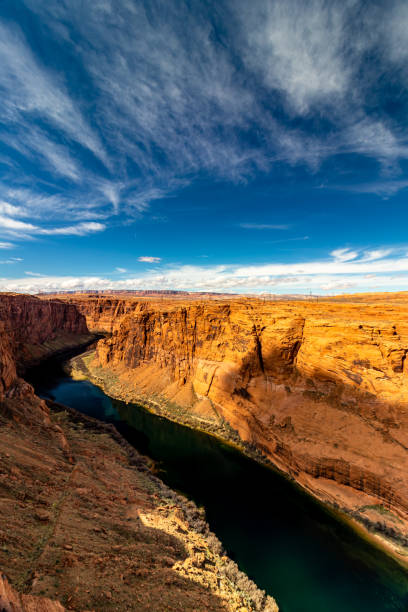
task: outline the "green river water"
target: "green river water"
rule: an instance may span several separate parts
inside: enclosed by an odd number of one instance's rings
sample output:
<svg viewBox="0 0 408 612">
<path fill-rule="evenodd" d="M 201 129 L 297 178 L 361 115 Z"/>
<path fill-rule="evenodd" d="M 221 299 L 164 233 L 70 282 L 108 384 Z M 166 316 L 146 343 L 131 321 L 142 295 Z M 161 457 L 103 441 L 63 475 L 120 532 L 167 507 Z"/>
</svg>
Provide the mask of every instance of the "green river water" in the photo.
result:
<svg viewBox="0 0 408 612">
<path fill-rule="evenodd" d="M 356 534 L 353 530 L 278 473 L 261 466 L 210 436 L 179 425 L 150 413 L 138 405 L 128 405 L 111 399 L 89 381 L 74 381 L 64 374 L 59 361 L 55 359 L 32 371 L 31 379 L 38 393 L 104 421 L 112 422 L 135 448 L 154 459 L 159 465 L 161 478 L 171 487 L 180 491 L 205 508 L 209 525 L 221 541 L 228 554 L 259 586 L 275 597 L 282 612 L 408 612 L 408 575 L 392 560 Z"/>
</svg>

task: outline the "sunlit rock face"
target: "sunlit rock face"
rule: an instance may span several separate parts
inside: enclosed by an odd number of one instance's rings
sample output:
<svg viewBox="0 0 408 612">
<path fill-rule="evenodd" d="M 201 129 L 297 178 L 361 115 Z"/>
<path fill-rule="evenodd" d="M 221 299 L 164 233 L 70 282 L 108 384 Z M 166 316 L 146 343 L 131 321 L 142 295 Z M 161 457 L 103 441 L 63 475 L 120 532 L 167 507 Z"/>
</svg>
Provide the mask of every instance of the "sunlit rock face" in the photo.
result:
<svg viewBox="0 0 408 612">
<path fill-rule="evenodd" d="M 8 294 L 1 294 L 0 299 L 0 414 L 15 423 L 36 429 L 37 433 L 55 439 L 62 450 L 67 449 L 67 442 L 60 428 L 52 424 L 46 403 L 36 396 L 32 387 L 21 377 L 26 367 L 50 355 L 88 341 L 91 337 L 87 327 L 85 317 L 79 313 L 75 306 L 57 300 L 45 301 L 31 296 Z"/>
<path fill-rule="evenodd" d="M 170 609 L 222 611 L 277 612 L 278 608 L 273 598 L 260 591 L 225 555 L 221 545 L 204 521 L 204 512 L 162 483 L 149 468 L 149 462 L 124 440 L 112 425 L 102 423 L 48 400 L 44 401 L 35 395 L 33 387 L 19 376 L 27 366 L 72 347 L 79 347 L 93 338 L 89 333 L 85 318 L 75 305 L 62 301 L 2 294 L 0 302 L 0 515 L 8 518 L 0 523 L 0 611 L 5 612 L 62 612 L 66 610 L 155 610 Z"/>
<path fill-rule="evenodd" d="M 407 300 L 399 295 L 394 304 L 388 294 L 369 296 L 356 302 L 265 302 L 253 299 L 213 300 L 171 300 L 70 297 L 85 316 L 90 329 L 109 331 L 111 335 L 98 343 L 96 364 L 118 376 L 123 383 L 124 397 L 129 398 L 128 390 L 167 398 L 172 404 L 188 407 L 192 415 L 215 420 L 225 419 L 243 439 L 256 445 L 278 466 L 319 497 L 350 511 L 358 511 L 374 522 L 381 511 L 381 522 L 405 535 L 408 515 L 408 331 Z"/>
<path fill-rule="evenodd" d="M 7 612 L 64 612 L 65 608 L 57 601 L 53 601 L 47 598 L 23 594 L 18 593 L 9 583 L 5 575 L 0 575 L 0 610 Z"/>
</svg>

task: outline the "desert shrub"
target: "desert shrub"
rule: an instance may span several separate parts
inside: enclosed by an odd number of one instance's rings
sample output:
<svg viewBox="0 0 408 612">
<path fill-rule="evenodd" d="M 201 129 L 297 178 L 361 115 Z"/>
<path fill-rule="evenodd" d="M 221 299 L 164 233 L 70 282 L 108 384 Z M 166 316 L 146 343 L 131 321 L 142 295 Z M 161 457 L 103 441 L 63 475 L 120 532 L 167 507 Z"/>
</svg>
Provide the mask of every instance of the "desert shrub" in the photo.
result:
<svg viewBox="0 0 408 612">
<path fill-rule="evenodd" d="M 213 532 L 209 531 L 209 532 L 206 539 L 208 547 L 213 554 L 220 555 L 220 556 L 224 554 L 224 550 L 221 543 L 218 539 Z"/>
</svg>

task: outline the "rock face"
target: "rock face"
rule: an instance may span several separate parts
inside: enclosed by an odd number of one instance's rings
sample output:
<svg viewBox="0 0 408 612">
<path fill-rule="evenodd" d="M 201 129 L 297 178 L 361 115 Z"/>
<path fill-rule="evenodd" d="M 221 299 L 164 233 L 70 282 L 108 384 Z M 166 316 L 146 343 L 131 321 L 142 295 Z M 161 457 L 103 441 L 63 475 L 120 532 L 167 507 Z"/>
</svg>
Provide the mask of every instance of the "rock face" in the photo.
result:
<svg viewBox="0 0 408 612">
<path fill-rule="evenodd" d="M 20 376 L 26 367 L 49 355 L 89 341 L 92 337 L 87 328 L 85 317 L 79 313 L 75 306 L 57 300 L 45 301 L 34 297 L 14 294 L 0 294 L 0 412 L 17 422 L 41 426 L 49 435 L 58 437 L 61 448 L 66 448 L 66 441 L 61 431 L 52 425 L 49 416 L 49 412 L 44 402 L 34 395 L 33 388 Z"/>
<path fill-rule="evenodd" d="M 95 365 L 102 371 L 113 373 L 121 380 L 124 399 L 137 399 L 138 393 L 167 399 L 171 405 L 187 408 L 197 418 L 226 422 L 239 433 L 240 438 L 256 446 L 276 465 L 321 499 L 333 503 L 374 523 L 379 520 L 382 526 L 406 539 L 408 521 L 408 301 L 400 297 L 394 305 L 388 293 L 386 299 L 355 303 L 264 302 L 253 299 L 225 301 L 187 302 L 70 297 L 86 317 L 89 328 L 110 330 L 111 336 L 98 343 Z"/>
<path fill-rule="evenodd" d="M 90 339 L 85 319 L 75 306 L 53 299 L 49 301 L 26 296 L 0 295 L 0 517 L 0 568 L 7 576 L 0 574 L 0 612 L 62 612 L 66 610 L 160 610 L 171 609 L 220 611 L 277 612 L 278 608 L 274 600 L 256 587 L 223 552 L 221 544 L 206 524 L 203 511 L 164 485 L 150 470 L 149 461 L 128 445 L 113 427 L 37 397 L 32 387 L 19 376 L 26 366 L 56 352 L 81 344 Z"/>
<path fill-rule="evenodd" d="M 121 299 L 113 297 L 88 299 L 82 298 L 61 296 L 65 303 L 69 303 L 76 307 L 81 314 L 85 316 L 89 329 L 95 332 L 104 332 L 111 333 L 119 326 L 123 316 L 134 312 L 138 312 L 148 305 L 143 302 L 132 300 Z"/>
<path fill-rule="evenodd" d="M 6 576 L 0 574 L 0 610 L 3 612 L 64 612 L 65 608 L 58 602 L 46 598 L 27 595 L 17 593 L 10 585 L 6 577 Z"/>
<path fill-rule="evenodd" d="M 85 340 L 89 335 L 85 317 L 79 313 L 75 306 L 55 300 L 51 301 L 45 301 L 34 297 L 12 294 L 1 294 L 0 299 L 0 399 L 2 399 L 12 386 L 18 383 L 18 372 L 22 371 L 24 367 L 53 352 L 68 346 L 78 344 L 81 336 Z"/>
</svg>

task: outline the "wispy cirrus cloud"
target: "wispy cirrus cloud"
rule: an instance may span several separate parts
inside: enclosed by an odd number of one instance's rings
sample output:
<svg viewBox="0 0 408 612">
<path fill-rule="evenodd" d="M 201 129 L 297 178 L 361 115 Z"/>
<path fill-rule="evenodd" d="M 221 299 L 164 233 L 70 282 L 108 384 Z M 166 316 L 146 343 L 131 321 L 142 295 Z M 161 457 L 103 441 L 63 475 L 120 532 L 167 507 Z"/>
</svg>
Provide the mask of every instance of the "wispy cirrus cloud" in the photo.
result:
<svg viewBox="0 0 408 612">
<path fill-rule="evenodd" d="M 3 102 L 0 116 L 9 122 L 19 125 L 28 125 L 27 120 L 31 123 L 31 119 L 39 116 L 66 134 L 70 138 L 90 151 L 106 164 L 107 158 L 103 146 L 98 136 L 84 118 L 80 110 L 66 91 L 65 84 L 58 75 L 45 68 L 32 52 L 20 30 L 11 24 L 0 22 L 0 87 L 3 93 Z"/>
<path fill-rule="evenodd" d="M 359 253 L 348 248 L 340 248 L 332 251 L 330 254 L 334 259 L 335 261 L 342 262 L 346 262 L 357 258 Z"/>
<path fill-rule="evenodd" d="M 22 258 L 12 257 L 9 258 L 5 260 L 0 260 L 0 264 L 16 264 L 22 262 L 23 260 Z"/>
<path fill-rule="evenodd" d="M 402 67 L 404 58 L 389 43 L 401 19 L 402 3 L 396 2 L 390 11 L 367 5 L 362 12 L 362 3 L 349 1 L 342 3 L 313 0 L 309 3 L 261 0 L 251 9 L 245 2 L 222 1 L 210 15 L 204 6 L 168 2 L 164 12 L 161 3 L 102 2 L 90 6 L 78 0 L 70 3 L 26 0 L 26 5 L 46 22 L 55 38 L 74 49 L 92 83 L 94 100 L 98 110 L 93 133 L 89 125 L 82 131 L 84 118 L 74 122 L 78 109 L 57 79 L 56 110 L 45 109 L 48 116 L 67 134 L 75 134 L 79 142 L 85 139 L 89 150 L 99 151 L 103 140 L 114 153 L 110 161 L 121 174 L 127 157 L 142 174 L 160 182 L 176 177 L 191 181 L 195 172 L 205 171 L 234 180 L 251 176 L 254 170 L 267 170 L 277 160 L 316 167 L 324 159 L 339 152 L 354 152 L 376 158 L 387 164 L 407 155 L 407 147 L 391 116 L 371 118 L 366 111 L 366 101 L 377 86 L 376 75 L 392 63 Z M 32 77 L 22 89 L 23 78 L 16 77 L 20 99 L 29 91 L 34 100 L 41 99 L 42 85 L 56 79 L 42 69 L 16 33 L 9 38 L 15 56 L 23 58 L 33 74 L 41 76 L 37 84 Z M 282 119 L 282 109 L 291 117 L 313 117 L 331 125 L 311 135 L 306 124 L 295 128 Z M 376 66 L 366 60 L 370 52 L 375 55 Z M 225 30 L 227 46 L 217 30 Z M 399 29 L 398 40 L 404 39 L 404 29 Z M 13 75 L 20 66 L 12 61 Z M 114 206 L 118 206 L 117 195 L 111 196 Z"/>
<path fill-rule="evenodd" d="M 21 154 L 22 156 L 36 164 L 42 165 L 45 169 L 49 169 L 57 175 L 68 178 L 72 181 L 77 182 L 81 182 L 81 171 L 77 163 L 71 155 L 67 147 L 55 142 L 46 134 L 28 122 L 21 122 L 13 133 L 0 133 L 0 142 Z"/>
<path fill-rule="evenodd" d="M 30 213 L 26 209 L 12 205 L 6 202 L 0 202 L 0 234 L 13 236 L 21 239 L 34 238 L 40 236 L 56 236 L 60 235 L 83 236 L 93 233 L 102 231 L 106 229 L 105 225 L 101 223 L 92 221 L 77 223 L 76 225 L 62 226 L 57 227 L 41 226 L 22 220 L 21 217 L 27 217 Z"/>
<path fill-rule="evenodd" d="M 45 228 L 43 227 L 39 229 L 40 235 L 64 235 L 79 236 L 83 236 L 97 232 L 105 231 L 106 227 L 104 224 L 96 222 L 83 222 L 76 225 L 50 228 Z"/>
<path fill-rule="evenodd" d="M 314 104 L 322 105 L 335 102 L 342 99 L 350 89 L 354 67 L 347 59 L 345 45 L 345 33 L 352 3 L 328 3 L 323 0 L 312 0 L 306 3 L 277 1 L 273 3 L 261 0 L 258 4 L 258 11 L 243 2 L 239 3 L 239 15 L 243 35 L 248 43 L 243 57 L 252 70 L 259 72 L 268 88 L 280 91 L 293 113 L 307 113 Z"/>
<path fill-rule="evenodd" d="M 398 180 L 392 179 L 386 180 L 377 180 L 370 183 L 365 183 L 349 185 L 335 185 L 333 187 L 339 190 L 343 190 L 358 193 L 375 194 L 384 198 L 387 199 L 399 192 L 408 188 L 408 180 L 402 179 Z"/>
<path fill-rule="evenodd" d="M 358 1 L 294 0 L 262 0 L 250 6 L 243 0 L 221 0 L 215 7 L 208 3 L 152 2 L 122 0 L 85 3 L 80 0 L 24 0 L 25 10 L 30 11 L 30 31 L 8 19 L 0 20 L 1 161 L 6 169 L 0 191 L 1 198 L 31 210 L 24 222 L 46 230 L 50 215 L 57 225 L 65 222 L 116 224 L 132 223 L 158 201 L 166 199 L 171 212 L 171 196 L 204 175 L 220 181 L 245 182 L 260 174 L 269 174 L 276 166 L 303 166 L 308 173 L 316 173 L 329 158 L 354 155 L 377 161 L 383 175 L 375 188 L 387 197 L 406 187 L 406 181 L 397 179 L 401 161 L 408 159 L 408 136 L 397 114 L 405 109 L 402 91 L 406 84 L 407 17 L 404 2 L 396 0 L 389 6 Z M 385 80 L 387 96 L 379 100 L 379 79 Z M 376 193 L 366 181 L 354 189 Z M 264 224 L 247 224 L 248 229 L 275 229 Z M 389 103 L 398 96 L 400 111 Z"/>
<path fill-rule="evenodd" d="M 291 225 L 287 224 L 274 224 L 254 223 L 240 223 L 239 226 L 240 227 L 244 229 L 263 230 L 286 230 L 290 229 Z"/>
<path fill-rule="evenodd" d="M 160 257 L 146 256 L 140 256 L 139 258 L 138 256 L 138 261 L 144 263 L 158 263 L 162 260 L 161 259 Z"/>
</svg>

